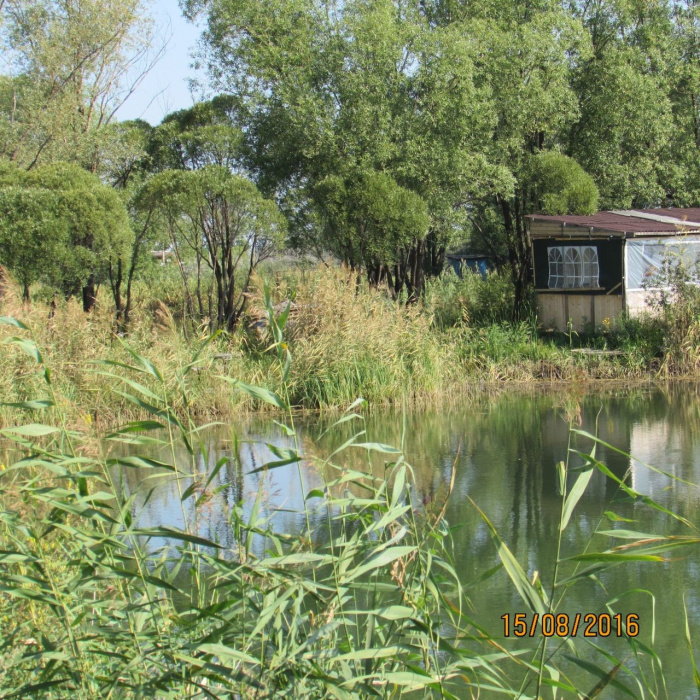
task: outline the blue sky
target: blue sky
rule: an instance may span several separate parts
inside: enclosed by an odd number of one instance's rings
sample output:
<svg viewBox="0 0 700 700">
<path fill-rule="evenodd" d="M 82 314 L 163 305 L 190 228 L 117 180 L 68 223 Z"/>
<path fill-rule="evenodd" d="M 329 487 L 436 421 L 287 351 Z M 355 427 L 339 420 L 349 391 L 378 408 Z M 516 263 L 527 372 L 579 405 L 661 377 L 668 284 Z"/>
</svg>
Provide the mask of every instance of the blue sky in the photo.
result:
<svg viewBox="0 0 700 700">
<path fill-rule="evenodd" d="M 152 0 L 151 12 L 161 36 L 171 36 L 164 55 L 117 113 L 117 119 L 122 120 L 142 118 L 154 125 L 159 123 L 167 113 L 193 105 L 193 100 L 188 87 L 188 78 L 195 77 L 195 72 L 190 66 L 193 60 L 191 55 L 196 46 L 199 35 L 199 29 L 186 21 L 182 16 L 177 0 Z"/>
</svg>

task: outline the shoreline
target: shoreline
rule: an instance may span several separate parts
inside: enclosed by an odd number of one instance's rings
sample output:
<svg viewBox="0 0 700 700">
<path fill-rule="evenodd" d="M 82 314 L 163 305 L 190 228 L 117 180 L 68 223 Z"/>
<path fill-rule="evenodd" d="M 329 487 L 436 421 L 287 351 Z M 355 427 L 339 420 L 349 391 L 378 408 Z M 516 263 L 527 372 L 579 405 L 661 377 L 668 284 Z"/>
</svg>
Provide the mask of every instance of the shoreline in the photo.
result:
<svg viewBox="0 0 700 700">
<path fill-rule="evenodd" d="M 274 350 L 267 315 L 259 281 L 251 295 L 248 313 L 254 324 L 241 323 L 233 332 L 210 336 L 205 324 L 186 328 L 161 301 L 155 304 L 151 289 L 140 289 L 128 336 L 117 334 L 110 304 L 99 303 L 86 315 L 75 299 L 53 307 L 48 304 L 23 305 L 16 292 L 5 295 L 0 311 L 5 320 L 0 326 L 0 394 L 5 405 L 50 399 L 57 406 L 44 413 L 0 405 L 0 426 L 53 418 L 51 411 L 59 411 L 74 426 L 109 426 L 147 416 L 149 401 L 164 399 L 176 415 L 191 415 L 199 421 L 270 412 L 260 401 L 231 385 L 237 380 L 278 394 L 298 412 L 340 413 L 362 395 L 371 409 L 468 401 L 482 393 L 561 391 L 576 392 L 587 386 L 612 387 L 673 381 L 700 381 L 700 352 L 691 336 L 680 345 L 657 321 L 631 322 L 605 334 L 568 338 L 537 333 L 535 318 L 530 322 L 440 326 L 426 305 L 403 306 L 393 302 L 380 290 L 348 284 L 337 271 L 318 271 L 306 280 L 291 279 L 275 290 L 272 306 L 294 297 L 295 311 L 284 328 L 283 351 L 291 353 L 291 369 L 283 381 L 284 362 Z"/>
</svg>

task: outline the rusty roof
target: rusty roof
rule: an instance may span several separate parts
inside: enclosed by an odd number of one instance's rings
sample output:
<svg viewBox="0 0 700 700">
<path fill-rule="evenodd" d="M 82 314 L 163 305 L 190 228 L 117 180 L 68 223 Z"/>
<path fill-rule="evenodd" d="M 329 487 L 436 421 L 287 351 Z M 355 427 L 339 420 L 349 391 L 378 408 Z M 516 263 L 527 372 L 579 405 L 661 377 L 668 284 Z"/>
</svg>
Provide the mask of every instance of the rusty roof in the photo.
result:
<svg viewBox="0 0 700 700">
<path fill-rule="evenodd" d="M 568 215 L 560 216 L 536 215 L 525 216 L 532 223 L 537 222 L 559 224 L 564 229 L 568 226 L 588 229 L 592 231 L 607 231 L 628 236 L 632 236 L 636 234 L 653 234 L 671 235 L 680 233 L 700 231 L 700 208 L 661 208 L 657 209 L 626 210 L 622 211 L 604 211 L 588 216 Z"/>
</svg>

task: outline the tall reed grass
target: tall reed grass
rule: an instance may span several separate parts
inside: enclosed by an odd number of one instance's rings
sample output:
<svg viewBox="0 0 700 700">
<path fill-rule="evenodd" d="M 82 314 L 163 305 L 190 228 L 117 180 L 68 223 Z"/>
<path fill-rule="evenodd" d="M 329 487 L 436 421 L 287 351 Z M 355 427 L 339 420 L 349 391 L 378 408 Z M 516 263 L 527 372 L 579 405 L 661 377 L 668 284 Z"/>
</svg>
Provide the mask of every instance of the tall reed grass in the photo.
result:
<svg viewBox="0 0 700 700">
<path fill-rule="evenodd" d="M 690 335 L 681 342 L 682 352 L 648 323 L 587 339 L 594 347 L 624 349 L 620 356 L 575 355 L 569 343 L 539 336 L 535 322 L 515 324 L 502 320 L 504 302 L 487 303 L 491 292 L 507 297 L 505 281 L 494 276 L 485 281 L 472 274 L 468 282 L 452 282 L 458 291 L 437 302 L 442 289 L 437 282 L 429 288 L 425 302 L 407 307 L 392 301 L 384 291 L 373 289 L 341 269 L 316 269 L 278 274 L 270 299 L 280 308 L 293 299 L 286 341 L 296 357 L 284 387 L 293 406 L 306 409 L 339 407 L 361 394 L 371 405 L 423 400 L 462 393 L 465 388 L 483 382 L 583 381 L 612 378 L 644 378 L 698 372 Z M 230 391 L 222 377 L 239 378 L 250 384 L 264 384 L 279 393 L 283 390 L 280 372 L 267 349 L 271 332 L 264 310 L 263 280 L 258 278 L 250 292 L 247 321 L 233 334 L 221 334 L 200 350 L 209 333 L 206 321 L 196 328 L 176 317 L 178 303 L 163 293 L 166 303 L 158 299 L 158 291 L 139 286 L 127 344 L 141 356 L 159 364 L 167 388 L 176 388 L 178 373 L 198 356 L 189 387 L 186 410 L 199 416 L 220 417 L 264 405 L 246 395 Z M 104 426 L 123 420 L 143 418 L 144 410 L 114 389 L 109 377 L 96 371 L 95 362 L 103 359 L 127 365 L 131 362 L 124 338 L 117 334 L 108 304 L 100 305 L 87 316 L 74 301 L 24 307 L 17 289 L 8 284 L 0 309 L 0 314 L 23 319 L 53 370 L 52 381 L 62 397 L 61 411 L 76 428 L 95 421 Z M 43 379 L 28 357 L 0 351 L 0 392 L 6 404 L 20 403 L 40 391 Z M 448 323 L 446 313 L 458 310 L 457 296 L 464 294 L 469 311 Z M 13 408 L 0 408 L 0 424 L 17 420 Z M 0 344 L 14 338 L 14 329 L 0 327 Z M 111 371 L 127 377 L 128 369 L 114 364 Z M 183 414 L 185 407 L 178 394 L 173 408 Z M 146 384 L 153 391 L 152 378 L 145 378 Z"/>
<path fill-rule="evenodd" d="M 215 491 L 215 478 L 229 458 L 211 462 L 197 417 L 188 411 L 190 387 L 200 381 L 195 370 L 217 338 L 211 337 L 169 379 L 159 365 L 124 345 L 129 361 L 105 360 L 97 367 L 116 392 L 151 416 L 146 420 L 129 422 L 106 435 L 68 424 L 49 361 L 24 324 L 7 316 L 1 321 L 15 332 L 6 349 L 22 353 L 43 381 L 43 393 L 25 399 L 20 408 L 34 416 L 54 415 L 55 423 L 35 419 L 1 431 L 18 455 L 0 470 L 0 650 L 0 691 L 4 698 L 297 698 L 516 697 L 596 697 L 614 688 L 632 697 L 663 697 L 663 664 L 651 644 L 626 633 L 629 655 L 621 659 L 600 645 L 571 636 L 556 647 L 543 638 L 518 651 L 510 650 L 470 617 L 465 588 L 486 584 L 499 568 L 484 571 L 468 585 L 456 575 L 445 509 L 426 511 L 416 497 L 411 468 L 398 448 L 368 440 L 356 400 L 337 422 L 357 424 L 355 435 L 315 463 L 324 488 L 308 489 L 290 399 L 293 357 L 285 335 L 290 307 L 275 313 L 269 294 L 265 294 L 272 360 L 282 391 L 222 377 L 232 389 L 280 411 L 278 423 L 295 444 L 294 449 L 268 446 L 276 458 L 255 471 L 268 472 L 284 465 L 296 465 L 304 500 L 300 532 L 279 532 L 274 515 L 263 515 L 261 489 L 251 503 L 238 502 L 227 513 L 232 545 L 202 536 L 196 529 L 196 515 Z M 690 535 L 652 535 L 623 529 L 597 530 L 613 542 L 604 552 L 590 549 L 557 562 L 550 584 L 529 576 L 482 512 L 503 568 L 531 614 L 555 613 L 570 587 L 593 579 L 610 566 L 669 561 L 665 556 L 700 543 L 692 525 L 629 486 L 594 457 L 569 448 L 584 464 L 575 469 L 562 461 L 558 467 L 561 513 L 558 531 L 561 544 L 580 499 L 596 470 L 615 482 L 621 492 L 641 506 L 660 510 L 689 530 Z M 123 490 L 118 474 L 136 467 L 151 471 L 150 481 L 173 479 L 179 490 L 183 528 L 177 529 L 165 523 L 144 527 L 135 508 L 136 494 Z M 383 457 L 384 474 L 344 466 L 345 450 L 360 450 Z M 143 447 L 158 444 L 171 456 L 157 460 L 139 453 Z M 613 613 L 623 592 L 609 591 L 604 605 Z M 125 445 L 127 452 L 111 456 L 107 444 Z M 651 675 L 636 673 L 647 663 Z M 581 646 L 598 656 L 592 662 Z M 176 458 L 182 445 L 187 459 Z"/>
</svg>

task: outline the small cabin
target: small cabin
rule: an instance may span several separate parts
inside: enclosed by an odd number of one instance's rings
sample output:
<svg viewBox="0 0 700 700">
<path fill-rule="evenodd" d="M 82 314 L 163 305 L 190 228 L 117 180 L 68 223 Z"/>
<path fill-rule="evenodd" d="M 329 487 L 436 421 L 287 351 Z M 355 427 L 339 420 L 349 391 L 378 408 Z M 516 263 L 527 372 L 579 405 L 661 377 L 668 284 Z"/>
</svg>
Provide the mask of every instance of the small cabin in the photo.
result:
<svg viewBox="0 0 700 700">
<path fill-rule="evenodd" d="M 597 326 L 614 322 L 621 315 L 635 316 L 649 309 L 654 293 L 668 288 L 668 268 L 681 260 L 690 267 L 700 260 L 700 208 L 670 208 L 658 209 L 605 211 L 589 216 L 561 216 L 531 215 L 527 216 L 539 320 L 545 329 L 580 330 L 587 324 Z"/>
</svg>

